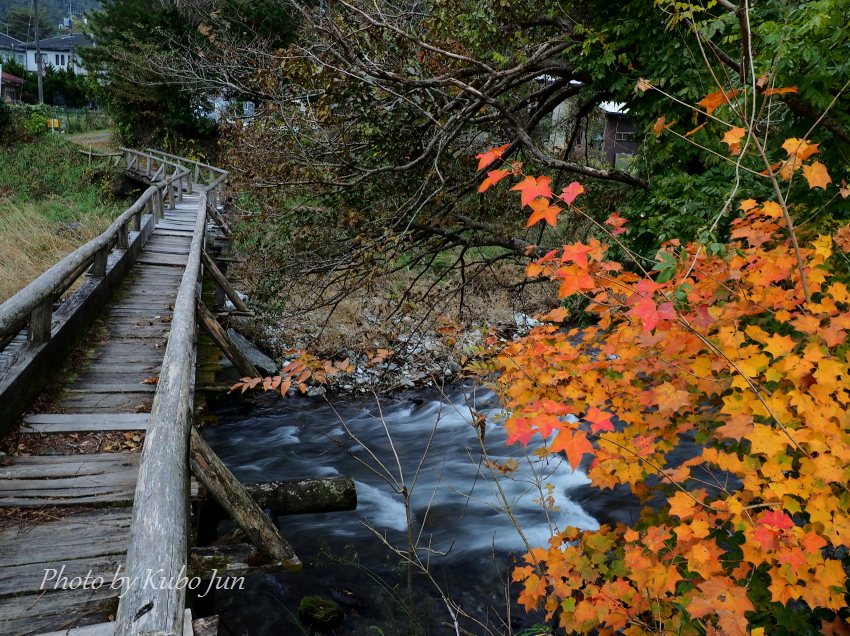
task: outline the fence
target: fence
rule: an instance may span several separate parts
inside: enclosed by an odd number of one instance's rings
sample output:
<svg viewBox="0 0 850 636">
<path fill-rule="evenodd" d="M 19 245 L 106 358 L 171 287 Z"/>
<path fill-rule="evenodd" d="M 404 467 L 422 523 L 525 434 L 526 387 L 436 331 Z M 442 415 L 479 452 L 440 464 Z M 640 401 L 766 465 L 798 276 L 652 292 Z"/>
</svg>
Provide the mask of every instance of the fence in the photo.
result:
<svg viewBox="0 0 850 636">
<path fill-rule="evenodd" d="M 99 110 L 78 109 L 59 107 L 54 107 L 50 109 L 49 118 L 59 120 L 59 129 L 69 134 L 80 133 L 109 128 L 111 123 L 111 119 L 105 111 Z"/>
</svg>

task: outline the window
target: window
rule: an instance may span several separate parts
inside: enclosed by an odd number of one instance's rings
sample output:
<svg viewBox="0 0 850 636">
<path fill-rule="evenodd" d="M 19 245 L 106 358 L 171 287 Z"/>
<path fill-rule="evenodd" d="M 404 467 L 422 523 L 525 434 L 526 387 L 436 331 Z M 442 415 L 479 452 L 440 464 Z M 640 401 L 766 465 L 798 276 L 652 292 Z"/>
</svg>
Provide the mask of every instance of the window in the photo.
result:
<svg viewBox="0 0 850 636">
<path fill-rule="evenodd" d="M 627 132 L 615 132 L 615 141 L 629 141 L 629 136 L 633 133 Z"/>
<path fill-rule="evenodd" d="M 18 55 L 17 53 L 17 59 L 18 63 L 23 64 L 25 63 L 25 56 L 23 53 L 19 53 Z"/>
<path fill-rule="evenodd" d="M 65 56 L 63 53 L 61 56 L 61 66 L 65 67 Z"/>
<path fill-rule="evenodd" d="M 60 65 L 60 56 L 59 54 L 55 54 L 55 65 L 58 66 Z"/>
</svg>

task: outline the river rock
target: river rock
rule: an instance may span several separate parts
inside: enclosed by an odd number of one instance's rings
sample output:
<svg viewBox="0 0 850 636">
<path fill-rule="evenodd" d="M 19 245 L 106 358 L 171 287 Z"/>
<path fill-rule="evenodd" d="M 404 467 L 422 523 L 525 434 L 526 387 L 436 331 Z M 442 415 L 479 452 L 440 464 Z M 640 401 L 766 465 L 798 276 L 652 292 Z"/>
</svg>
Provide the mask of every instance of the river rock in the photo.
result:
<svg viewBox="0 0 850 636">
<path fill-rule="evenodd" d="M 340 606 L 332 600 L 316 596 L 305 596 L 300 602 L 298 611 L 300 620 L 304 626 L 308 628 L 311 632 L 319 632 L 327 630 L 333 630 L 340 626 L 344 619 L 344 612 Z"/>
<path fill-rule="evenodd" d="M 245 355 L 255 368 L 262 374 L 268 376 L 274 375 L 277 372 L 278 368 L 274 361 L 257 348 L 253 343 L 233 329 L 228 329 L 228 334 L 236 345 Z"/>
</svg>

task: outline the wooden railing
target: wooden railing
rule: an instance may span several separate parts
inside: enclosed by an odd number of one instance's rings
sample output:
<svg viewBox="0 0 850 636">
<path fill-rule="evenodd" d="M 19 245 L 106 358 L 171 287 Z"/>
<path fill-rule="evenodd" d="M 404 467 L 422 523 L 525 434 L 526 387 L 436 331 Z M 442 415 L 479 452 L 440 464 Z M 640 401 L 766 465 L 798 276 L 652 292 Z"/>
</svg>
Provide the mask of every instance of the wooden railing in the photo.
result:
<svg viewBox="0 0 850 636">
<path fill-rule="evenodd" d="M 138 581 L 131 587 L 125 587 L 117 610 L 115 636 L 135 636 L 142 633 L 183 635 L 186 585 L 160 586 L 160 578 L 176 582 L 180 576 L 191 577 L 187 571 L 189 499 L 188 435 L 192 419 L 195 368 L 196 310 L 207 209 L 207 192 L 202 190 L 188 261 L 175 302 L 170 333 L 153 402 L 139 469 L 125 570 L 129 581 Z M 153 572 L 154 584 L 145 585 Z"/>
<path fill-rule="evenodd" d="M 206 187 L 211 191 L 209 194 L 209 202 L 214 208 L 217 204 L 217 188 L 224 180 L 228 176 L 228 172 L 224 170 L 199 161 L 189 159 L 153 149 L 149 148 L 145 151 L 155 156 L 162 158 L 191 171 L 194 182 L 201 183 L 204 177 L 208 178 Z"/>
</svg>

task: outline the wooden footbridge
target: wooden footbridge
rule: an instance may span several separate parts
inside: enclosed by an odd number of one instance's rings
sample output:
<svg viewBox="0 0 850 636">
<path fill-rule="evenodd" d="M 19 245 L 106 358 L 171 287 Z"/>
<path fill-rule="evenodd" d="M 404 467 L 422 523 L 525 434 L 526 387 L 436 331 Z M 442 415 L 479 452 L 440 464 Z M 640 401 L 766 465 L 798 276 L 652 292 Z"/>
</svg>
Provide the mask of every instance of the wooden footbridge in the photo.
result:
<svg viewBox="0 0 850 636">
<path fill-rule="evenodd" d="M 62 260 L 0 307 L 0 434 L 5 434 L 27 409 L 96 319 L 99 326 L 77 371 L 47 412 L 24 416 L 20 436 L 42 434 L 59 442 L 47 446 L 49 454 L 30 456 L 0 456 L 0 508 L 14 509 L 0 533 L 0 636 L 55 633 L 80 635 L 193 634 L 193 626 L 187 608 L 193 577 L 209 577 L 202 560 L 192 559 L 190 509 L 199 487 L 190 482 L 190 472 L 207 474 L 201 481 L 222 501 L 246 496 L 203 444 L 192 425 L 198 316 L 202 275 L 206 269 L 240 306 L 241 302 L 204 248 L 210 237 L 228 232 L 218 205 L 218 192 L 228 173 L 208 165 L 159 152 L 122 149 L 114 161 L 149 187 L 104 233 Z M 258 521 L 251 510 L 241 525 L 252 542 L 277 565 L 298 566 L 297 558 L 264 515 Z M 103 449 L 97 435 L 117 431 L 122 442 Z M 352 509 L 353 485 L 335 485 L 349 491 L 333 509 Z M 208 623 L 195 621 L 195 633 L 215 633 Z M 128 452 L 128 446 L 143 446 L 142 453 Z"/>
</svg>

